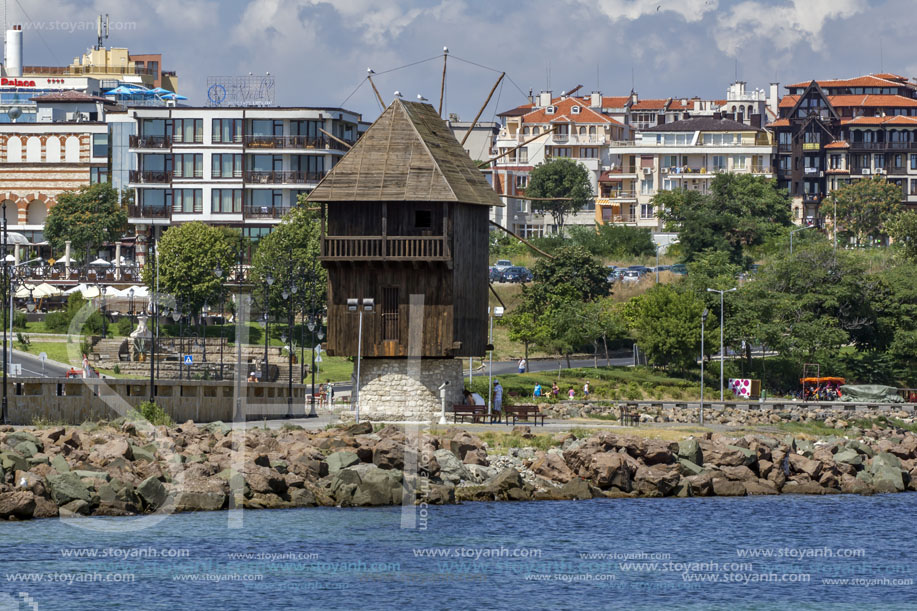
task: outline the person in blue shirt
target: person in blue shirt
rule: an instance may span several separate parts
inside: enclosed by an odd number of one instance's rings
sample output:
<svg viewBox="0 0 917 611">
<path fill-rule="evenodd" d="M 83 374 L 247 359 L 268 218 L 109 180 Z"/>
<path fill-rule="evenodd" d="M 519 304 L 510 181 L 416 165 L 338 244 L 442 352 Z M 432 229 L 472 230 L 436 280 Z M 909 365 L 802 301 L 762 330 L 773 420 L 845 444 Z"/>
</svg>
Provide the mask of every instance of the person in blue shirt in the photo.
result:
<svg viewBox="0 0 917 611">
<path fill-rule="evenodd" d="M 502 414 L 502 403 L 503 389 L 498 380 L 494 380 L 493 397 L 492 422 L 499 422 Z"/>
<path fill-rule="evenodd" d="M 538 383 L 537 382 L 534 388 L 533 395 L 534 398 L 538 398 L 542 396 L 542 386 Z"/>
</svg>

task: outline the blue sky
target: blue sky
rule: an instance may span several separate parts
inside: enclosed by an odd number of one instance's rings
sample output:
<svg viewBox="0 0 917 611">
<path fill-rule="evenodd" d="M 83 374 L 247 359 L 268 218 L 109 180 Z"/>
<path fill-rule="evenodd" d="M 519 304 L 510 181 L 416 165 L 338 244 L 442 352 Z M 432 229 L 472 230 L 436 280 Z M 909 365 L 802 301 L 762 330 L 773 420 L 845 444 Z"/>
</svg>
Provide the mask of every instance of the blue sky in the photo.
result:
<svg viewBox="0 0 917 611">
<path fill-rule="evenodd" d="M 206 103 L 206 76 L 271 72 L 275 77 L 277 102 L 283 105 L 344 106 L 360 112 L 371 122 L 380 110 L 365 79 L 367 66 L 379 73 L 430 58 L 437 59 L 375 77 L 385 101 L 398 89 L 410 100 L 421 94 L 438 104 L 443 45 L 450 49 L 445 108 L 470 121 L 502 70 L 508 77 L 481 118 L 491 120 L 496 112 L 523 103 L 528 90 L 552 89 L 556 94 L 582 83 L 585 92 L 598 88 L 607 95 L 626 95 L 634 84 L 641 97 L 722 97 L 736 73 L 751 89 L 811 79 L 853 76 L 882 70 L 917 76 L 917 61 L 912 44 L 917 18 L 914 0 L 442 0 L 39 0 L 7 0 L 7 23 L 25 23 L 25 63 L 31 65 L 66 64 L 95 42 L 94 17 L 100 12 L 111 14 L 111 46 L 128 46 L 132 52 L 162 52 L 166 69 L 178 71 L 181 92 L 193 103 Z"/>
</svg>

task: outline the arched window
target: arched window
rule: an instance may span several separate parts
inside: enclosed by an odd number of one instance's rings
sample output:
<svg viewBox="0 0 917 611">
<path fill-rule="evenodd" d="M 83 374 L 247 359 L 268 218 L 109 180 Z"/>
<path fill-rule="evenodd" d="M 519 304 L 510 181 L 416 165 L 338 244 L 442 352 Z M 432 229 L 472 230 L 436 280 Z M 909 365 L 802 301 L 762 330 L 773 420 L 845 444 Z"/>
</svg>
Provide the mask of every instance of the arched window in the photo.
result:
<svg viewBox="0 0 917 611">
<path fill-rule="evenodd" d="M 586 135 L 586 127 L 584 126 L 580 126 L 579 129 L 579 135 L 584 136 Z"/>
<path fill-rule="evenodd" d="M 15 202 L 11 200 L 6 200 L 5 202 L 0 202 L 0 207 L 4 203 L 6 204 L 6 220 L 8 225 L 14 225 L 18 224 L 18 208 Z"/>
<path fill-rule="evenodd" d="M 20 138 L 16 136 L 10 136 L 7 141 L 7 162 L 14 163 L 18 163 L 22 161 L 22 143 Z"/>
<path fill-rule="evenodd" d="M 75 136 L 69 136 L 66 141 L 65 150 L 65 161 L 68 163 L 78 163 L 80 159 L 80 145 L 79 138 Z"/>
<path fill-rule="evenodd" d="M 46 161 L 50 163 L 59 163 L 61 160 L 61 147 L 60 140 L 54 136 L 49 136 L 46 142 Z"/>
<path fill-rule="evenodd" d="M 32 225 L 43 225 L 47 217 L 47 207 L 45 203 L 40 200 L 34 200 L 29 202 L 27 210 L 27 224 Z"/>
<path fill-rule="evenodd" d="M 41 142 L 39 137 L 32 136 L 27 139 L 26 154 L 26 163 L 41 163 Z"/>
</svg>

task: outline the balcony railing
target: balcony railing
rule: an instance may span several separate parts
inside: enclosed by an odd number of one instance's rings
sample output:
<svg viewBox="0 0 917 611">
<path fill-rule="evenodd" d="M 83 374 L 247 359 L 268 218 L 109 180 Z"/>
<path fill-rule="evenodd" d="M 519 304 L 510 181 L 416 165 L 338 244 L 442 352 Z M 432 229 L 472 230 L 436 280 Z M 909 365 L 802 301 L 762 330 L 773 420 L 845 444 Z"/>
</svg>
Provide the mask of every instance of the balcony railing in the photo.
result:
<svg viewBox="0 0 917 611">
<path fill-rule="evenodd" d="M 255 206 L 245 206 L 243 211 L 246 218 L 267 219 L 278 219 L 283 217 L 291 209 L 287 207 Z"/>
<path fill-rule="evenodd" d="M 445 238 L 441 236 L 325 236 L 322 245 L 322 257 L 327 260 L 389 260 L 400 261 L 423 260 L 447 260 L 449 257 L 446 250 Z"/>
<path fill-rule="evenodd" d="M 139 218 L 162 219 L 169 218 L 171 213 L 171 208 L 164 206 L 146 206 L 139 204 L 130 204 L 128 207 L 128 216 L 131 218 Z"/>
<path fill-rule="evenodd" d="M 917 142 L 902 142 L 850 142 L 850 151 L 874 151 L 897 150 L 917 151 Z"/>
<path fill-rule="evenodd" d="M 131 170 L 129 174 L 129 181 L 132 183 L 148 183 L 159 184 L 172 182 L 173 172 L 169 171 L 149 171 Z"/>
<path fill-rule="evenodd" d="M 601 205 L 605 203 L 600 200 L 606 199 L 608 200 L 631 199 L 636 199 L 636 191 L 615 190 L 617 191 L 612 191 L 605 195 L 600 198 L 596 198 L 596 205 Z"/>
<path fill-rule="evenodd" d="M 778 151 L 778 152 L 785 153 L 791 153 L 793 149 L 793 145 L 789 143 L 781 143 L 777 145 Z"/>
<path fill-rule="evenodd" d="M 323 137 L 312 137 L 295 135 L 291 136 L 257 135 L 248 134 L 243 136 L 243 143 L 246 148 L 291 149 L 318 149 L 347 150 L 346 146 L 332 139 Z"/>
<path fill-rule="evenodd" d="M 172 144 L 172 139 L 168 136 L 147 136 L 131 135 L 129 138 L 129 147 L 132 148 L 155 149 L 163 149 L 170 148 Z"/>
<path fill-rule="evenodd" d="M 256 184 L 299 184 L 311 182 L 318 182 L 324 174 L 316 172 L 288 171 L 245 171 L 243 174 L 244 182 Z"/>
</svg>

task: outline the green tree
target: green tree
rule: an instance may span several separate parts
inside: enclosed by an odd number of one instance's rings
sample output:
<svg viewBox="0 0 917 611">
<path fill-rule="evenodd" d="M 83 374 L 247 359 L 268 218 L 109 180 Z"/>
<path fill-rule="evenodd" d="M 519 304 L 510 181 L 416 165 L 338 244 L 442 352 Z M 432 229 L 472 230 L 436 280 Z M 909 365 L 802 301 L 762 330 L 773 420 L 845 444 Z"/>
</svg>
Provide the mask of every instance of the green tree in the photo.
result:
<svg viewBox="0 0 917 611">
<path fill-rule="evenodd" d="M 694 365 L 700 350 L 700 318 L 705 304 L 692 291 L 680 289 L 678 286 L 659 284 L 631 301 L 635 302 L 632 307 L 636 336 L 641 349 L 646 353 L 648 361 L 654 365 L 664 367 L 672 365 L 684 370 Z"/>
<path fill-rule="evenodd" d="M 270 290 L 270 304 L 272 311 L 285 310 L 289 305 L 280 294 L 294 284 L 300 294 L 311 295 L 311 291 L 315 291 L 314 302 L 318 308 L 325 302 L 327 272 L 318 262 L 320 251 L 320 219 L 317 213 L 302 204 L 291 209 L 269 235 L 260 240 L 252 261 L 252 274 L 259 296 L 263 292 L 264 280 L 269 271 L 274 279 L 274 283 Z"/>
<path fill-rule="evenodd" d="M 58 196 L 56 205 L 49 211 L 45 224 L 44 235 L 55 251 L 63 251 L 66 241 L 70 240 L 73 251 L 85 256 L 87 263 L 92 257 L 92 253 L 102 247 L 106 242 L 111 243 L 120 239 L 127 227 L 127 214 L 119 203 L 118 193 L 108 182 L 81 187 L 77 190 L 63 193 Z"/>
<path fill-rule="evenodd" d="M 709 249 L 725 251 L 733 263 L 747 266 L 745 252 L 748 247 L 762 244 L 768 236 L 791 223 L 790 200 L 786 191 L 777 189 L 775 181 L 758 176 L 723 173 L 713 178 L 710 195 L 706 195 L 690 190 L 660 191 L 652 201 L 668 230 L 679 232 L 680 248 L 689 262 L 700 253 Z"/>
<path fill-rule="evenodd" d="M 224 229 L 199 222 L 193 222 L 171 226 L 157 243 L 158 257 L 154 258 L 154 264 L 143 267 L 143 280 L 151 292 L 156 291 L 156 260 L 159 267 L 159 292 L 173 295 L 178 300 L 186 313 L 197 314 L 204 303 L 214 304 L 218 300 L 223 279 L 215 276 L 214 271 L 218 266 L 224 270 L 230 270 L 237 256 L 238 234 Z"/>
<path fill-rule="evenodd" d="M 593 227 L 583 226 L 575 226 L 568 229 L 568 235 L 576 245 L 581 246 L 594 256 L 609 257 L 646 257 L 655 255 L 655 246 L 650 229 L 619 225 L 606 224 Z"/>
<path fill-rule="evenodd" d="M 532 268 L 533 280 L 531 287 L 524 287 L 523 292 L 536 300 L 546 298 L 551 295 L 570 295 L 583 301 L 592 301 L 610 294 L 610 286 L 607 280 L 608 273 L 605 267 L 582 247 L 573 246 L 559 248 L 553 254 L 553 258 L 540 257 Z"/>
<path fill-rule="evenodd" d="M 551 215 L 561 234 L 563 230 L 566 216 L 582 209 L 593 196 L 588 170 L 581 164 L 571 159 L 563 158 L 555 158 L 534 168 L 530 173 L 528 186 L 525 191 L 526 195 L 535 198 L 551 198 L 551 201 L 532 200 L 532 210 Z"/>
<path fill-rule="evenodd" d="M 901 211 L 902 187 L 887 182 L 881 175 L 870 179 L 863 179 L 851 182 L 831 193 L 832 202 L 836 204 L 836 219 L 833 207 L 826 206 L 840 232 L 852 236 L 857 247 L 865 244 L 869 238 L 879 238 L 886 232 L 886 225 Z"/>
<path fill-rule="evenodd" d="M 905 258 L 912 262 L 917 262 L 917 211 L 909 210 L 901 212 L 888 222 L 887 227 L 889 234 L 895 241 Z"/>
</svg>

